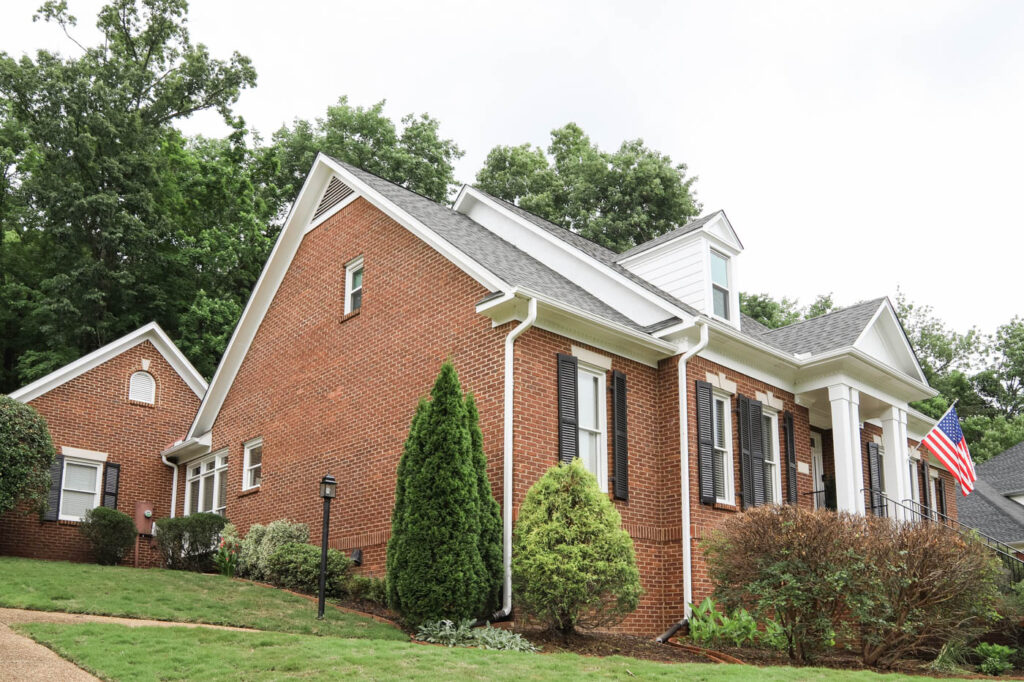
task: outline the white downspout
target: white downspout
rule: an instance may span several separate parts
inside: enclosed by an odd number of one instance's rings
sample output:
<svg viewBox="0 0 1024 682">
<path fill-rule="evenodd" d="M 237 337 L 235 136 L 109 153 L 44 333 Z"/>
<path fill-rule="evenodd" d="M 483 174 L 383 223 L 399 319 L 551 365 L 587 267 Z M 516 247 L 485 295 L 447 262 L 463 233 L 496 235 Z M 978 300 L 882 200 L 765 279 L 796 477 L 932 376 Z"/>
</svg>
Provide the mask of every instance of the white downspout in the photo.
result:
<svg viewBox="0 0 1024 682">
<path fill-rule="evenodd" d="M 513 473 L 513 461 L 514 342 L 519 336 L 533 325 L 537 316 L 537 298 L 529 298 L 527 317 L 506 336 L 504 351 L 504 372 L 503 481 L 503 564 L 504 568 L 503 601 L 501 610 L 493 615 L 492 620 L 496 621 L 508 617 L 512 610 L 512 579 L 511 575 L 512 543 Z"/>
<path fill-rule="evenodd" d="M 161 458 L 164 464 L 172 468 L 173 473 L 172 482 L 172 490 L 170 516 L 171 518 L 175 518 L 176 506 L 176 498 L 177 490 L 179 465 L 168 460 L 165 455 L 161 454 Z"/>
<path fill-rule="evenodd" d="M 696 324 L 700 329 L 700 337 L 698 343 L 680 356 L 678 367 L 678 381 L 680 421 L 681 505 L 684 575 L 684 617 L 690 617 L 693 598 L 692 589 L 692 552 L 690 494 L 690 469 L 688 424 L 687 360 L 706 347 L 709 335 L 708 327 L 705 321 L 697 320 Z"/>
</svg>

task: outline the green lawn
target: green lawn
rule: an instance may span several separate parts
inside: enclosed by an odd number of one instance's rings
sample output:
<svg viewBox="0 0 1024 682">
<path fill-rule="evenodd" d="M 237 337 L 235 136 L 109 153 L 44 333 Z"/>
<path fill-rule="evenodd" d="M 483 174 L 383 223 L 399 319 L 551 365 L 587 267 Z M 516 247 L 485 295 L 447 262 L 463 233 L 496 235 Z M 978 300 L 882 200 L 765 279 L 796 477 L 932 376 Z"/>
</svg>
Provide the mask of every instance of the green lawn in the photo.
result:
<svg viewBox="0 0 1024 682">
<path fill-rule="evenodd" d="M 316 621 L 316 604 L 294 594 L 217 576 L 156 569 L 139 569 L 0 557 L 0 606 L 38 610 L 134 617 L 161 620 L 238 626 L 278 632 L 407 641 L 407 636 L 398 629 L 371 619 L 329 608 L 324 621 Z"/>
<path fill-rule="evenodd" d="M 378 679 L 435 680 L 442 676 L 451 679 L 504 680 L 627 679 L 666 680 L 705 680 L 709 682 L 827 680 L 842 682 L 873 682 L 922 681 L 928 678 L 813 668 L 758 667 L 709 664 L 664 664 L 619 657 L 596 658 L 567 654 L 534 654 L 446 648 L 388 641 L 353 640 L 285 634 L 147 627 L 136 628 L 107 624 L 60 625 L 37 623 L 20 625 L 16 628 L 101 678 L 112 680 L 272 680 L 298 678 L 305 680 L 349 678 Z"/>
</svg>

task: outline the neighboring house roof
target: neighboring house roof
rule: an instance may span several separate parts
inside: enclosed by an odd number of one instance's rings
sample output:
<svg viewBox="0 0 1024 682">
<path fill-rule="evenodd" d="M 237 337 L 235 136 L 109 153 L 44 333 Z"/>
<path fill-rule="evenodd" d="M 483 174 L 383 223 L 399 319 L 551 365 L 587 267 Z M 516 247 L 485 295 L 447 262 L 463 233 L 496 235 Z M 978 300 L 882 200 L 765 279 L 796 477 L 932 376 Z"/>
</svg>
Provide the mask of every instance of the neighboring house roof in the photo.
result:
<svg viewBox="0 0 1024 682">
<path fill-rule="evenodd" d="M 878 298 L 834 311 L 822 316 L 794 323 L 777 329 L 759 330 L 752 333 L 755 337 L 782 350 L 795 354 L 808 354 L 813 355 L 844 347 L 853 346 L 875 315 L 885 298 Z"/>
<path fill-rule="evenodd" d="M 1024 506 L 1010 499 L 1009 495 L 1024 494 L 1024 441 L 985 462 L 976 466 L 978 478 L 973 493 L 958 499 L 958 513 L 960 521 L 996 539 L 1009 544 L 1024 543 Z"/>
<path fill-rule="evenodd" d="M 479 193 L 498 203 L 525 220 L 567 243 L 653 294 L 694 316 L 700 315 L 699 311 L 634 273 L 617 262 L 622 256 L 561 226 L 529 212 L 509 202 L 489 194 L 478 188 L 473 188 Z"/>
<path fill-rule="evenodd" d="M 720 210 L 696 219 L 684 225 L 638 245 L 620 254 L 615 255 L 616 260 L 620 261 L 646 251 L 654 247 L 682 236 L 698 229 L 723 212 Z"/>
<path fill-rule="evenodd" d="M 10 397 L 21 402 L 26 403 L 64 384 L 145 341 L 150 342 L 198 397 L 202 398 L 207 388 L 207 383 L 156 322 L 152 322 L 146 325 L 11 393 Z"/>
</svg>

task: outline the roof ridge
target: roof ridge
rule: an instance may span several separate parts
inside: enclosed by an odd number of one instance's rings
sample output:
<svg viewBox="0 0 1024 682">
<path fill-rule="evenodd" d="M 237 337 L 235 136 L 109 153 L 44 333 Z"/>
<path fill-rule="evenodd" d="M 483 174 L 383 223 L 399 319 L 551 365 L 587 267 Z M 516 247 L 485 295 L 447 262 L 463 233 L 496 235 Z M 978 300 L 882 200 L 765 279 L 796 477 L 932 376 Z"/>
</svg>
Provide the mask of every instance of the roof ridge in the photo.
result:
<svg viewBox="0 0 1024 682">
<path fill-rule="evenodd" d="M 767 334 L 772 334 L 778 331 L 784 330 L 788 330 L 806 323 L 815 322 L 837 314 L 846 312 L 872 304 L 878 305 L 888 297 L 878 297 L 878 298 L 865 301 L 827 312 L 823 315 L 797 321 L 790 324 L 775 328 L 768 328 Z"/>
</svg>

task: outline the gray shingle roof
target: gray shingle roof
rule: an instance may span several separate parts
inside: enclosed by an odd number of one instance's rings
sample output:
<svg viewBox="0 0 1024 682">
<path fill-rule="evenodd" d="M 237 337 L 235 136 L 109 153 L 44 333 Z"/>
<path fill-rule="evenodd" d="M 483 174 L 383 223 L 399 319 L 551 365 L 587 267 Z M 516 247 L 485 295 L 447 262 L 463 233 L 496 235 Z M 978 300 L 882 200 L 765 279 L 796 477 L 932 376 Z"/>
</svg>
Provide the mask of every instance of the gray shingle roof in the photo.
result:
<svg viewBox="0 0 1024 682">
<path fill-rule="evenodd" d="M 489 194 L 478 188 L 473 189 L 507 208 L 518 216 L 585 253 L 617 273 L 690 314 L 695 316 L 700 315 L 699 311 L 632 272 L 618 263 L 619 254 L 549 221 L 533 214 L 509 202 Z"/>
<path fill-rule="evenodd" d="M 694 231 L 698 229 L 722 212 L 721 210 L 696 219 L 684 225 L 638 245 L 620 254 L 617 254 L 616 259 L 620 261 L 631 256 L 641 253 L 661 244 Z"/>
<path fill-rule="evenodd" d="M 794 354 L 808 353 L 814 355 L 840 348 L 851 346 L 861 334 L 880 306 L 887 299 L 878 298 L 835 311 L 825 315 L 767 331 L 753 330 L 747 332 L 756 338 L 787 352 Z"/>
<path fill-rule="evenodd" d="M 765 334 L 773 330 L 755 319 L 745 314 L 741 313 L 741 332 L 749 336 L 759 339 Z"/>
<path fill-rule="evenodd" d="M 963 523 L 977 529 L 983 533 L 1008 544 L 1024 542 L 1024 506 L 1004 497 L 992 484 L 993 479 L 984 477 L 979 464 L 978 469 L 979 478 L 975 483 L 975 490 L 965 497 L 958 497 L 957 508 L 959 520 Z"/>
<path fill-rule="evenodd" d="M 613 322 L 638 330 L 644 330 L 641 326 L 563 276 L 543 264 L 486 228 L 464 215 L 380 177 L 332 157 L 334 161 L 432 230 L 470 258 L 511 285 L 525 287 Z"/>
<path fill-rule="evenodd" d="M 976 466 L 977 476 L 981 479 L 986 481 L 1002 495 L 1019 494 L 1024 493 L 1024 441 L 1009 448 L 1003 452 Z"/>
</svg>

